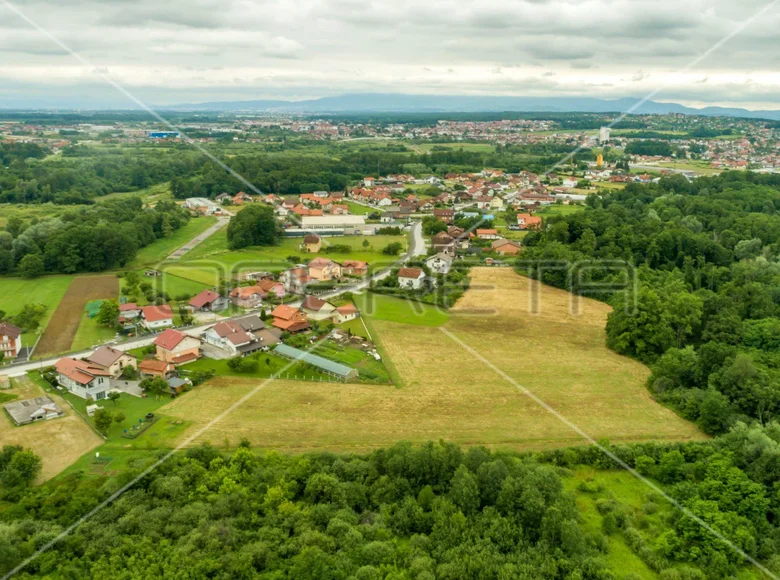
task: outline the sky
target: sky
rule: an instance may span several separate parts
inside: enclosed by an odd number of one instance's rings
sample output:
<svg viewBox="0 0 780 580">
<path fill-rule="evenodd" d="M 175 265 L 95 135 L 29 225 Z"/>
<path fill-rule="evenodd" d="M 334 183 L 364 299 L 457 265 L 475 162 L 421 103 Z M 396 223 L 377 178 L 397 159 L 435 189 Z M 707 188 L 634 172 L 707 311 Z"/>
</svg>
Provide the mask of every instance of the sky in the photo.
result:
<svg viewBox="0 0 780 580">
<path fill-rule="evenodd" d="M 699 106 L 711 104 L 759 109 L 780 109 L 780 0 L 713 0 L 218 0 L 0 0 L 0 106 L 40 105 L 134 107 L 134 103 L 105 81 L 107 76 L 149 106 L 227 100 L 272 99 L 296 100 L 351 93 L 391 93 L 456 95 L 642 97 L 654 92 L 653 100 Z"/>
</svg>

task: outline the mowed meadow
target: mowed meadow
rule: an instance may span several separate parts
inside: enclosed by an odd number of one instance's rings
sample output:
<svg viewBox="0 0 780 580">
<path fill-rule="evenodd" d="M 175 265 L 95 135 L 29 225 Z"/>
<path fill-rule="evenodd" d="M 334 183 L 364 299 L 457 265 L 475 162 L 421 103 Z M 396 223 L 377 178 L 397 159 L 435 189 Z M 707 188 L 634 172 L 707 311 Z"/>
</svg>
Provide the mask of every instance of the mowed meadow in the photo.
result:
<svg viewBox="0 0 780 580">
<path fill-rule="evenodd" d="M 697 428 L 651 400 L 644 384 L 650 371 L 644 365 L 609 351 L 604 344 L 604 327 L 609 306 L 583 298 L 580 315 L 570 314 L 570 294 L 547 286 L 539 288 L 540 313 L 529 313 L 529 281 L 508 269 L 475 268 L 472 272 L 472 287 L 447 317 L 423 309 L 421 316 L 430 316 L 421 325 L 411 307 L 405 312 L 386 304 L 366 320 L 399 381 L 398 387 L 219 377 L 162 407 L 159 413 L 193 422 L 180 439 L 191 436 L 243 396 L 254 394 L 196 438 L 219 446 L 237 444 L 241 438 L 248 438 L 254 446 L 285 451 L 324 449 L 333 451 L 367 450 L 404 440 L 419 442 L 441 438 L 461 444 L 528 450 L 577 445 L 585 441 L 574 431 L 490 367 L 495 366 L 596 439 L 606 438 L 614 442 L 639 441 L 686 441 L 706 437 Z M 449 332 L 490 362 L 489 366 L 451 338 Z M 388 320 L 387 312 L 394 309 L 399 313 L 396 321 Z"/>
</svg>

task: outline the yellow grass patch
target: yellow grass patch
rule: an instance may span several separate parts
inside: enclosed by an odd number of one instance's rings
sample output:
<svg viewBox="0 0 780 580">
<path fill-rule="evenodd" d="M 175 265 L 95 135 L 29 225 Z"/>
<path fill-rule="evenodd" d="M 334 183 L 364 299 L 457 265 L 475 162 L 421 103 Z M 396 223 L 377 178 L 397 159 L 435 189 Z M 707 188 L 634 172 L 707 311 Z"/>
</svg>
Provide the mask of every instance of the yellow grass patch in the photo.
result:
<svg viewBox="0 0 780 580">
<path fill-rule="evenodd" d="M 14 388 L 7 392 L 19 395 L 17 401 L 47 395 L 53 399 L 65 413 L 64 417 L 22 426 L 15 426 L 5 410 L 0 410 L 3 416 L 0 422 L 0 446 L 14 444 L 33 450 L 42 460 L 42 470 L 38 481 L 43 481 L 51 478 L 73 463 L 80 457 L 104 442 L 71 408 L 62 398 L 52 393 L 44 393 L 40 387 L 26 377 L 14 378 Z"/>
<path fill-rule="evenodd" d="M 581 437 L 436 328 L 374 319 L 373 324 L 402 379 L 404 388 L 286 381 L 272 381 L 201 436 L 198 441 L 234 445 L 244 436 L 256 446 L 286 450 L 365 450 L 405 440 L 416 442 L 442 438 L 462 444 L 529 450 L 582 444 Z M 540 313 L 529 314 L 529 281 L 506 269 L 477 268 L 472 271 L 472 288 L 459 302 L 445 328 L 594 437 L 614 441 L 687 440 L 705 437 L 697 428 L 651 400 L 644 385 L 649 371 L 644 365 L 610 352 L 604 345 L 604 326 L 609 307 L 593 300 L 583 300 L 581 314 L 570 314 L 570 294 L 550 287 L 540 287 Z M 193 421 L 188 436 L 259 385 L 261 381 L 219 377 L 160 409 L 161 413 Z"/>
</svg>

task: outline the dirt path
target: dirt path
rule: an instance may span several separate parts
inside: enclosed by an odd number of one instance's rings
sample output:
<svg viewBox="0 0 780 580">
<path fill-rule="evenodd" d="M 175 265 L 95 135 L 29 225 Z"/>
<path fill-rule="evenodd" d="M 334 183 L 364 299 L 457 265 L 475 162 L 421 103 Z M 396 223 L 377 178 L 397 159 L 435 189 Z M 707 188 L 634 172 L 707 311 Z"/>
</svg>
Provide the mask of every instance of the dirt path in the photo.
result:
<svg viewBox="0 0 780 580">
<path fill-rule="evenodd" d="M 117 277 L 113 275 L 89 276 L 78 277 L 74 279 L 54 313 L 34 353 L 36 357 L 52 356 L 69 351 L 75 335 L 78 329 L 85 306 L 90 300 L 105 299 L 117 299 L 119 292 L 119 283 Z"/>
</svg>

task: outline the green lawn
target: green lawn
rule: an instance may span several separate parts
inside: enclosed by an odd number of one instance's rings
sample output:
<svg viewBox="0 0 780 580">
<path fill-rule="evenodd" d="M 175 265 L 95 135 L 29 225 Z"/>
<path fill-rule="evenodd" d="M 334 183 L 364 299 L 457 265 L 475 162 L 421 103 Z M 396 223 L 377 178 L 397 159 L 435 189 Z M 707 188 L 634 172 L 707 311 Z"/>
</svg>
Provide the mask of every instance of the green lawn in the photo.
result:
<svg viewBox="0 0 780 580">
<path fill-rule="evenodd" d="M 38 303 L 46 305 L 47 309 L 40 326 L 39 332 L 44 331 L 51 317 L 64 295 L 73 279 L 73 276 L 49 276 L 31 280 L 27 280 L 19 278 L 0 278 L 0 310 L 5 311 L 7 317 L 17 315 L 24 305 L 28 303 Z M 32 346 L 36 339 L 36 333 L 28 333 L 23 336 L 23 345 Z"/>
<path fill-rule="evenodd" d="M 354 215 L 366 215 L 371 213 L 375 211 L 383 211 L 378 208 L 373 208 L 351 201 L 346 200 L 346 204 L 349 208 L 349 212 Z"/>
<path fill-rule="evenodd" d="M 345 332 L 350 331 L 352 335 L 368 338 L 368 333 L 361 319 L 357 318 L 343 323 L 338 326 Z"/>
<path fill-rule="evenodd" d="M 307 380 L 328 380 L 328 376 L 313 369 L 302 363 L 295 363 L 287 369 L 282 371 L 292 361 L 276 355 L 271 352 L 263 352 L 257 355 L 259 362 L 258 368 L 255 372 L 247 373 L 240 373 L 229 368 L 226 360 L 217 360 L 206 358 L 202 358 L 194 362 L 181 367 L 182 376 L 186 377 L 187 373 L 194 371 L 205 371 L 214 370 L 216 376 L 229 376 L 261 379 L 270 377 L 281 371 L 279 378 Z"/>
<path fill-rule="evenodd" d="M 371 382 L 382 383 L 390 383 L 391 379 L 390 375 L 382 361 L 378 361 L 361 349 L 351 346 L 341 346 L 335 343 L 329 341 L 325 341 L 316 347 L 312 352 L 320 356 L 346 365 L 352 368 L 356 368 L 359 372 L 361 379 Z"/>
<path fill-rule="evenodd" d="M 659 162 L 658 165 L 659 169 L 666 169 L 687 170 L 695 172 L 702 175 L 711 175 L 721 173 L 722 169 L 715 169 L 710 167 L 708 162 L 692 161 L 678 162 Z M 635 172 L 639 172 L 640 170 L 636 168 Z"/>
<path fill-rule="evenodd" d="M 374 293 L 365 292 L 354 297 L 355 303 L 363 316 L 379 320 L 385 320 L 413 325 L 418 325 L 434 327 L 440 326 L 449 320 L 450 314 L 441 309 L 418 302 Z"/>
<path fill-rule="evenodd" d="M 180 296 L 193 296 L 199 293 L 203 290 L 211 286 L 211 284 L 198 282 L 190 278 L 185 278 L 175 275 L 168 271 L 166 266 L 166 269 L 161 276 L 144 276 L 142 269 L 137 272 L 141 275 L 141 283 L 145 282 L 151 284 L 156 291 L 166 292 L 173 301 Z M 143 305 L 148 304 L 142 293 L 141 295 L 135 297 L 138 304 Z"/>
<path fill-rule="evenodd" d="M 140 419 L 144 418 L 148 412 L 154 413 L 157 409 L 170 402 L 171 398 L 166 396 L 157 399 L 153 396 L 142 398 L 122 393 L 116 404 L 107 398 L 96 403 L 114 415 L 120 412 L 125 415 L 125 419 L 120 423 L 113 422 L 108 433 L 108 442 L 125 446 L 134 441 L 138 441 L 145 438 L 150 431 L 143 432 L 135 439 L 129 439 L 122 436 L 125 430 L 130 431 L 133 425 L 138 424 Z M 94 404 L 67 392 L 58 392 L 68 401 L 85 417 L 87 404 Z M 88 418 L 89 422 L 94 425 L 92 418 Z"/>
<path fill-rule="evenodd" d="M 188 223 L 174 232 L 171 236 L 159 239 L 147 246 L 139 250 L 135 258 L 127 267 L 131 269 L 136 269 L 155 266 L 164 260 L 177 249 L 199 234 L 203 232 L 216 223 L 216 218 L 210 217 L 199 217 L 190 219 Z"/>
<path fill-rule="evenodd" d="M 553 204 L 555 205 L 544 206 L 537 211 L 535 215 L 543 216 L 562 215 L 568 215 L 584 211 L 585 206 L 573 205 Z"/>
<path fill-rule="evenodd" d="M 155 202 L 167 199 L 173 199 L 170 190 L 170 184 L 166 181 L 165 183 L 157 184 L 144 189 L 127 192 L 118 192 L 109 194 L 96 199 L 98 202 L 119 197 L 132 196 L 140 196 L 145 202 L 154 204 Z"/>
<path fill-rule="evenodd" d="M 23 220 L 28 220 L 32 218 L 36 218 L 40 220 L 57 216 L 67 210 L 67 206 L 55 205 L 50 202 L 45 204 L 0 204 L 0 227 L 4 227 L 10 218 L 17 217 Z"/>
<path fill-rule="evenodd" d="M 82 312 L 81 319 L 78 329 L 71 345 L 71 350 L 81 350 L 113 340 L 116 335 L 116 331 L 112 328 L 102 325 L 97 322 L 97 317 L 89 318 L 86 312 Z"/>
</svg>

